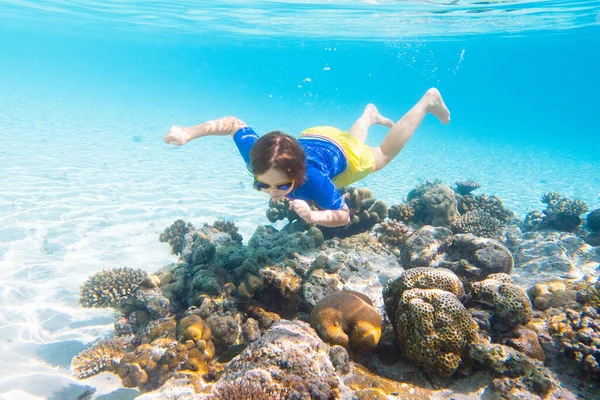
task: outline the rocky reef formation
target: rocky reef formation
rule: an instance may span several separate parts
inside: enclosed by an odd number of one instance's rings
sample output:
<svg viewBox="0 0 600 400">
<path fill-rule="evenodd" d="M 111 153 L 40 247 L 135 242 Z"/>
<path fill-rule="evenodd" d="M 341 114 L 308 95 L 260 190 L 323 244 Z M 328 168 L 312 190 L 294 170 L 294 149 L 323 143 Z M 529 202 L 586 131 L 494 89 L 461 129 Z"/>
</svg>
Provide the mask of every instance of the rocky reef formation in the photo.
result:
<svg viewBox="0 0 600 400">
<path fill-rule="evenodd" d="M 122 266 L 96 273 L 81 285 L 82 307 L 110 307 L 117 313 L 114 335 L 98 341 L 72 359 L 72 372 L 82 380 L 103 372 L 117 374 L 124 386 L 168 398 L 213 399 L 335 399 L 450 398 L 455 391 L 465 398 L 571 398 L 600 396 L 591 382 L 600 378 L 600 282 L 600 250 L 584 241 L 582 232 L 566 233 L 550 227 L 548 220 L 534 230 L 524 228 L 495 196 L 471 194 L 481 186 L 474 182 L 457 182 L 454 189 L 436 181 L 417 186 L 402 204 L 389 208 L 365 189 L 346 188 L 342 191 L 352 212 L 353 223 L 344 228 L 328 229 L 308 225 L 289 212 L 284 202 L 271 202 L 268 214 L 271 221 L 289 220 L 282 229 L 260 225 L 245 245 L 233 222 L 218 221 L 198 227 L 177 219 L 158 239 L 169 244 L 178 261 L 146 271 Z M 582 211 L 579 203 L 567 203 L 562 197 L 546 195 L 550 209 L 545 215 Z M 596 216 L 592 211 L 585 226 L 590 235 L 597 233 Z"/>
</svg>

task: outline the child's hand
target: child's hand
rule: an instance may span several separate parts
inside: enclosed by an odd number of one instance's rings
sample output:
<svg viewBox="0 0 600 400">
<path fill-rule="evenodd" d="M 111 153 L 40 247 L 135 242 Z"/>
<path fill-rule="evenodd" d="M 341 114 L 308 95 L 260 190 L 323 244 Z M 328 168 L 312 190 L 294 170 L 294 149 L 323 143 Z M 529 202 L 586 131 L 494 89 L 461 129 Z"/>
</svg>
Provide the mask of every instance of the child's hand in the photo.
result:
<svg viewBox="0 0 600 400">
<path fill-rule="evenodd" d="M 190 137 L 189 133 L 180 127 L 174 126 L 170 128 L 170 129 L 167 135 L 163 139 L 164 143 L 171 144 L 177 146 L 183 145 L 189 141 Z"/>
<path fill-rule="evenodd" d="M 313 212 L 307 202 L 300 200 L 291 200 L 289 208 L 297 213 L 299 217 L 308 223 L 313 223 Z"/>
</svg>

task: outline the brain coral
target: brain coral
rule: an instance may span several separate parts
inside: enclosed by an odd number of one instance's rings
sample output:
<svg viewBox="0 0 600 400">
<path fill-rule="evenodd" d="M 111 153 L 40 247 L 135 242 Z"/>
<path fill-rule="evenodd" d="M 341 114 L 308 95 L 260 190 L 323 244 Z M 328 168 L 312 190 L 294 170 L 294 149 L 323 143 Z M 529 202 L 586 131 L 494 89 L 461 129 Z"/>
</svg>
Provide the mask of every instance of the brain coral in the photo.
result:
<svg viewBox="0 0 600 400">
<path fill-rule="evenodd" d="M 455 294 L 458 298 L 462 298 L 465 294 L 463 286 L 458 277 L 450 270 L 443 268 L 418 267 L 404 271 L 396 280 L 389 282 L 384 291 L 383 295 L 387 313 L 391 321 L 395 322 L 396 310 L 399 301 L 404 291 L 412 289 L 439 289 Z"/>
<path fill-rule="evenodd" d="M 102 271 L 91 276 L 84 283 L 80 289 L 80 304 L 84 307 L 112 308 L 119 309 L 124 302 L 133 295 L 133 294 L 148 276 L 146 272 L 142 270 L 125 267 Z"/>
<path fill-rule="evenodd" d="M 458 367 L 463 354 L 467 349 L 468 344 L 478 340 L 478 325 L 471 317 L 469 313 L 454 294 L 438 289 L 412 289 L 403 292 L 396 313 L 396 334 L 403 353 L 409 360 L 422 367 L 430 374 L 441 376 L 451 376 Z"/>
<path fill-rule="evenodd" d="M 525 291 L 521 288 L 513 283 L 509 275 L 502 273 L 490 274 L 485 280 L 478 282 L 472 283 L 473 295 L 474 301 L 484 304 L 492 309 L 499 323 L 503 324 L 506 328 L 510 329 L 519 324 L 526 325 L 533 317 L 532 305 Z"/>
<path fill-rule="evenodd" d="M 312 311 L 310 317 L 311 323 L 321 338 L 329 343 L 340 345 L 346 348 L 351 348 L 363 350 L 373 350 L 377 345 L 381 336 L 382 318 L 374 308 L 370 299 L 362 293 L 346 290 L 341 290 L 333 293 L 319 301 Z"/>
</svg>

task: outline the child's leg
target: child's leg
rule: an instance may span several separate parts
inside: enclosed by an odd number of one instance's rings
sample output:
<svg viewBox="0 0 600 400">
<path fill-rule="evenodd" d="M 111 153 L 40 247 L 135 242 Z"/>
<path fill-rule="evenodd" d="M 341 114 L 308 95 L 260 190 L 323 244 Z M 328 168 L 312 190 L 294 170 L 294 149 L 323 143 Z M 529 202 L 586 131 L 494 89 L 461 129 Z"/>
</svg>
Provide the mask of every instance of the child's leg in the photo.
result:
<svg viewBox="0 0 600 400">
<path fill-rule="evenodd" d="M 368 130 L 373 124 L 377 124 L 389 127 L 390 128 L 394 125 L 393 121 L 389 119 L 382 116 L 378 111 L 376 107 L 372 104 L 368 104 L 365 108 L 363 113 L 359 119 L 353 124 L 348 133 L 363 143 L 364 143 L 368 134 Z"/>
<path fill-rule="evenodd" d="M 424 118 L 426 114 L 431 113 L 437 117 L 443 124 L 447 124 L 450 120 L 450 113 L 437 89 L 433 88 L 428 90 L 415 106 L 404 115 L 400 120 L 395 123 L 386 136 L 382 144 L 378 147 L 372 149 L 374 153 L 376 162 L 376 171 L 379 170 L 389 163 L 402 149 L 411 137 Z"/>
</svg>

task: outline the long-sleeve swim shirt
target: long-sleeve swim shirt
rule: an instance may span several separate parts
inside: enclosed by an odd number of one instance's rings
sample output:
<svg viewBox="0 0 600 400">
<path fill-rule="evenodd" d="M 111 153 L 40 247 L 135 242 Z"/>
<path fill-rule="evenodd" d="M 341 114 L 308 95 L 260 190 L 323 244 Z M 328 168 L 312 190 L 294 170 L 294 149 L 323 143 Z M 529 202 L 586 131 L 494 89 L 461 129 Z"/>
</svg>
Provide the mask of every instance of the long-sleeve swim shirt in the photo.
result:
<svg viewBox="0 0 600 400">
<path fill-rule="evenodd" d="M 296 188 L 285 197 L 292 199 L 299 199 L 307 201 L 314 201 L 320 208 L 328 210 L 338 210 L 343 208 L 345 204 L 344 199 L 332 181 L 333 177 L 344 171 L 347 167 L 347 160 L 342 150 L 332 141 L 315 137 L 301 137 L 297 140 L 306 154 L 306 180 L 304 184 Z M 237 147 L 246 164 L 250 166 L 250 152 L 253 145 L 259 138 L 258 134 L 250 127 L 245 127 L 238 130 L 233 137 Z"/>
</svg>

